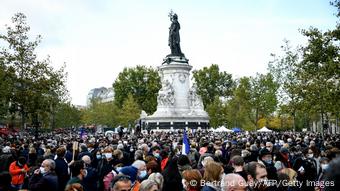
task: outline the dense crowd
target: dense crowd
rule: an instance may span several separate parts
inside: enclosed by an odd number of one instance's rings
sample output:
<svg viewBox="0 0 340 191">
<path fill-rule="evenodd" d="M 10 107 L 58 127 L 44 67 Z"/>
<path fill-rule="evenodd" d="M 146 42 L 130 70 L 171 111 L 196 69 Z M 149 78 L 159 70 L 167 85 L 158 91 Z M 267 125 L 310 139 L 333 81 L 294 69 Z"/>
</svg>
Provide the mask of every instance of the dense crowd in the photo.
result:
<svg viewBox="0 0 340 191">
<path fill-rule="evenodd" d="M 84 136 L 77 131 L 64 130 L 40 134 L 38 139 L 29 133 L 21 132 L 14 136 L 0 136 L 0 191 L 16 190 L 49 191 L 152 191 L 209 191 L 242 190 L 261 191 L 270 190 L 291 191 L 338 190 L 340 178 L 340 135 L 322 135 L 318 133 L 306 132 L 283 132 L 263 133 L 249 132 L 233 133 L 209 132 L 204 130 L 190 131 L 186 132 L 191 147 L 186 153 L 183 147 L 183 131 L 136 133 L 125 132 L 106 134 L 89 132 Z"/>
</svg>

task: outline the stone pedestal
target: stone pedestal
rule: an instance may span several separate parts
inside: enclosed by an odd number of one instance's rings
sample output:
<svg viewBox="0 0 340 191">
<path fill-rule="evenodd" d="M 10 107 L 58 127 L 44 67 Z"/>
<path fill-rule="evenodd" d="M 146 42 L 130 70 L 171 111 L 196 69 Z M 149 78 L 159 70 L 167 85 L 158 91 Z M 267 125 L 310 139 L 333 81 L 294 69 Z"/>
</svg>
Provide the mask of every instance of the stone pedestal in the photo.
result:
<svg viewBox="0 0 340 191">
<path fill-rule="evenodd" d="M 209 116 L 204 110 L 202 100 L 196 93 L 196 87 L 194 86 L 190 88 L 190 72 L 192 68 L 188 63 L 188 61 L 185 57 L 167 56 L 162 65 L 158 67 L 161 78 L 162 86 L 158 94 L 157 101 L 158 103 L 157 110 L 153 115 L 147 116 L 143 116 L 142 120 L 149 129 L 170 129 L 199 128 L 207 128 L 209 125 Z"/>
</svg>

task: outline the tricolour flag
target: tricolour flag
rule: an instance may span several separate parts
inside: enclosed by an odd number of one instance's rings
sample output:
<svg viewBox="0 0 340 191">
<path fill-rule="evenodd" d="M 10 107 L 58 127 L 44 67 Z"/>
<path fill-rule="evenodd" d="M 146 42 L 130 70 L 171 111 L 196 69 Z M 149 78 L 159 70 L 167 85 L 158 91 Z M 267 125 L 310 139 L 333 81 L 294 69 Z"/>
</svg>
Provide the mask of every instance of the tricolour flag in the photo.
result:
<svg viewBox="0 0 340 191">
<path fill-rule="evenodd" d="M 188 138 L 185 129 L 184 131 L 183 138 L 182 153 L 183 155 L 187 155 L 188 154 L 190 150 L 190 146 Z"/>
</svg>

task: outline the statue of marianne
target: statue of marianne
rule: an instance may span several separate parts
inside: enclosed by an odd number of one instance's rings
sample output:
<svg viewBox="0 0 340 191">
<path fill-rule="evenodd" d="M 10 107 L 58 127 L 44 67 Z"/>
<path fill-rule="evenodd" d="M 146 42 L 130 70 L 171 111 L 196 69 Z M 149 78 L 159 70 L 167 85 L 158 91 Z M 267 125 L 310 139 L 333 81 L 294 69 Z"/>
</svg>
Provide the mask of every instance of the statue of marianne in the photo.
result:
<svg viewBox="0 0 340 191">
<path fill-rule="evenodd" d="M 183 56 L 185 55 L 181 52 L 180 43 L 180 34 L 179 36 L 180 25 L 178 21 L 178 16 L 171 11 L 169 14 L 170 19 L 172 23 L 169 29 L 169 38 L 168 45 L 170 46 L 171 52 L 170 56 Z"/>
</svg>

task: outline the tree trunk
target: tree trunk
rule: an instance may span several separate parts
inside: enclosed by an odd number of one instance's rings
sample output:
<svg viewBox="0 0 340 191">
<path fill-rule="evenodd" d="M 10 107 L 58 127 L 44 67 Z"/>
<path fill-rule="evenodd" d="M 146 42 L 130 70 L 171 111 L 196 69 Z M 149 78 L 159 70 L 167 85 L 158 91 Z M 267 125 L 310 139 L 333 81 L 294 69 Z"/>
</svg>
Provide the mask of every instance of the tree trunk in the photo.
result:
<svg viewBox="0 0 340 191">
<path fill-rule="evenodd" d="M 24 130 L 25 128 L 25 122 L 26 122 L 24 109 L 22 107 L 20 111 L 21 117 L 21 129 Z"/>
<path fill-rule="evenodd" d="M 293 120 L 293 132 L 297 131 L 296 130 L 296 119 L 295 110 L 292 114 Z"/>
</svg>

